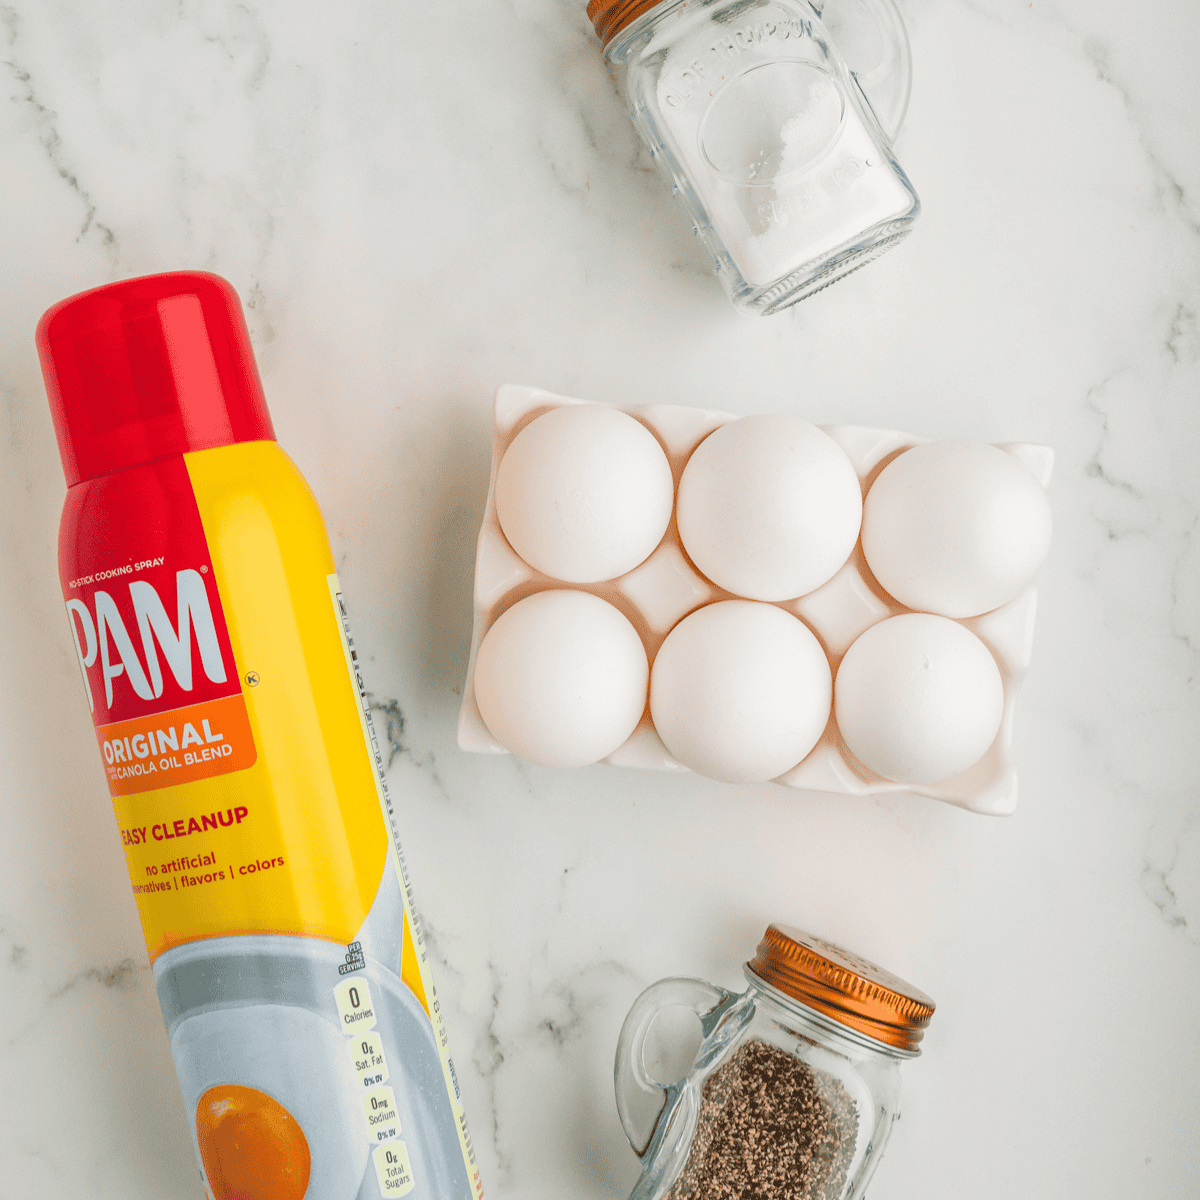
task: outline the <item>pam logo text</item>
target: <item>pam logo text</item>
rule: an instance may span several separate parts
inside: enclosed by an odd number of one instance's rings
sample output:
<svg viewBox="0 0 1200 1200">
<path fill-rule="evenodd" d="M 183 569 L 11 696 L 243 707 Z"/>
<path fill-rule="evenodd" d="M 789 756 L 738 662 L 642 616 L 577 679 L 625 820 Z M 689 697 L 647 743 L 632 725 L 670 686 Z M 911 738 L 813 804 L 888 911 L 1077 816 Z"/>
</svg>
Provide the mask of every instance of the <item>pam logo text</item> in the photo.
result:
<svg viewBox="0 0 1200 1200">
<path fill-rule="evenodd" d="M 141 578 L 96 589 L 87 601 L 73 597 L 66 602 L 73 638 L 94 715 L 99 704 L 108 713 L 99 722 L 141 713 L 161 711 L 240 690 L 231 654 L 224 653 L 224 628 L 219 631 L 204 575 L 192 567 L 174 573 L 174 593 L 165 601 L 154 584 Z M 170 579 L 169 572 L 157 572 L 161 588 Z"/>
</svg>

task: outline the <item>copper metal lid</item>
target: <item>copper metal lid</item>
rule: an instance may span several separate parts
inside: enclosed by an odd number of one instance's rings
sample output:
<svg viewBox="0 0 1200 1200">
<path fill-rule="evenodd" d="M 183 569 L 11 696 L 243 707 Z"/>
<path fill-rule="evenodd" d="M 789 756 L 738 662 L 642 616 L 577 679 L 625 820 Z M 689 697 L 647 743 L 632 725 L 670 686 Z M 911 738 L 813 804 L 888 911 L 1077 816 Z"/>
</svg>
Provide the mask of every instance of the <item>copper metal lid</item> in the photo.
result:
<svg viewBox="0 0 1200 1200">
<path fill-rule="evenodd" d="M 655 6 L 661 0 L 588 0 L 587 13 L 599 37 L 606 46 L 622 29 Z"/>
<path fill-rule="evenodd" d="M 897 1049 L 916 1052 L 934 1011 L 934 1001 L 913 986 L 873 964 L 822 939 L 790 927 L 771 924 L 746 968 L 768 985 L 841 1024 Z"/>
</svg>

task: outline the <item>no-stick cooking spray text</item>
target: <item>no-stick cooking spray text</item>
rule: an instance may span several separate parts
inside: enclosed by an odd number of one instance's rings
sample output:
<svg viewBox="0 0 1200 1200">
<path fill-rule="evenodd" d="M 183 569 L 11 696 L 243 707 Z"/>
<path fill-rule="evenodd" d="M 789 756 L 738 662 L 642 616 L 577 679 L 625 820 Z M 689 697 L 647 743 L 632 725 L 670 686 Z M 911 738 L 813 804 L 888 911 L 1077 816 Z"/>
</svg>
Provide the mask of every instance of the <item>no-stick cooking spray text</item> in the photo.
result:
<svg viewBox="0 0 1200 1200">
<path fill-rule="evenodd" d="M 70 624 L 205 1185 L 212 1200 L 336 1200 L 410 1196 L 417 1200 L 478 1200 L 482 1191 L 432 982 L 334 563 L 319 510 L 301 475 L 276 444 L 238 298 L 226 281 L 207 273 L 176 273 L 120 282 L 69 298 L 44 314 L 38 345 L 68 486 L 60 537 L 60 570 Z"/>
</svg>

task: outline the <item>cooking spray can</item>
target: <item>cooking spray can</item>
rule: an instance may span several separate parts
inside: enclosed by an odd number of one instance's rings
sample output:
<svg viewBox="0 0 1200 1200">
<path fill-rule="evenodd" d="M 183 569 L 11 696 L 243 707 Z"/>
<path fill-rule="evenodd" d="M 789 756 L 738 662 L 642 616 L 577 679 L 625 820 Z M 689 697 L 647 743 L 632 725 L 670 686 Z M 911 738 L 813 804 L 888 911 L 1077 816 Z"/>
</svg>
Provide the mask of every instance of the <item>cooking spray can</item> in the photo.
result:
<svg viewBox="0 0 1200 1200">
<path fill-rule="evenodd" d="M 302 476 L 276 443 L 238 298 L 228 282 L 207 273 L 175 273 L 125 281 L 70 297 L 44 314 L 36 336 L 68 487 L 60 534 L 60 570 L 68 616 L 205 1186 L 212 1200 L 342 1200 L 410 1196 L 417 1200 L 478 1200 L 482 1191 L 406 871 L 355 646 L 321 514 Z"/>
</svg>

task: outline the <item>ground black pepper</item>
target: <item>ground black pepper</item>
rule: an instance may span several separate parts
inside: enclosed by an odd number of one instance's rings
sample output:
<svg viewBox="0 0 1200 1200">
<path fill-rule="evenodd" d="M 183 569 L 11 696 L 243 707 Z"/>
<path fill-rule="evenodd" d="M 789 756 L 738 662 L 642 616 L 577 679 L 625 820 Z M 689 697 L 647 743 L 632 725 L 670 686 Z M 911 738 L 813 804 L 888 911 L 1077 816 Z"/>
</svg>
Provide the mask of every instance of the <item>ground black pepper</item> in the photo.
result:
<svg viewBox="0 0 1200 1200">
<path fill-rule="evenodd" d="M 854 1152 L 859 1120 L 856 1103 L 838 1079 L 761 1040 L 749 1041 L 705 1081 L 696 1131 L 686 1165 L 664 1200 L 839 1200 Z"/>
</svg>

